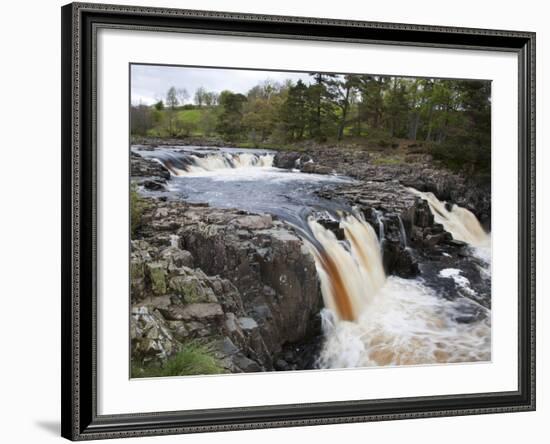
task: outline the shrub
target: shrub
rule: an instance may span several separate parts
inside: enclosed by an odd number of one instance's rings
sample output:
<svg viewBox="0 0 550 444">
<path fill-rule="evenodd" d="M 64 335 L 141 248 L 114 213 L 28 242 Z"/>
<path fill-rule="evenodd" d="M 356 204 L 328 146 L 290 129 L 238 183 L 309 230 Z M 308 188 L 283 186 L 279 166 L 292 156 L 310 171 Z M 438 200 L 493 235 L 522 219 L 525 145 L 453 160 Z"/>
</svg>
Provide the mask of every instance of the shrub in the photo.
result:
<svg viewBox="0 0 550 444">
<path fill-rule="evenodd" d="M 194 342 L 191 342 L 186 344 L 172 357 L 167 360 L 163 366 L 159 367 L 148 366 L 142 367 L 135 364 L 132 365 L 132 377 L 136 378 L 143 377 L 157 377 L 176 376 L 199 375 L 217 374 L 224 373 L 224 369 L 219 361 L 213 354 L 211 347 Z"/>
<path fill-rule="evenodd" d="M 444 166 L 455 172 L 461 172 L 470 175 L 477 175 L 481 176 L 490 175 L 491 161 L 491 152 L 490 147 L 480 146 L 467 140 L 462 140 L 458 141 L 450 140 L 448 142 L 432 146 L 430 150 L 434 159 L 438 161 Z"/>
</svg>

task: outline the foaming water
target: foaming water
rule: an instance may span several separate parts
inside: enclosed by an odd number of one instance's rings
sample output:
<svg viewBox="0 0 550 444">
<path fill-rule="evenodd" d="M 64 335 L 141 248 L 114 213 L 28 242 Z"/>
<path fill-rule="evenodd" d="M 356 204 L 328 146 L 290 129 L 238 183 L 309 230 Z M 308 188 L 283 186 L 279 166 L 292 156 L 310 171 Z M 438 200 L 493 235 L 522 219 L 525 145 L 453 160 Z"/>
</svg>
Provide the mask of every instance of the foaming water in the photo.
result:
<svg viewBox="0 0 550 444">
<path fill-rule="evenodd" d="M 490 236 L 482 227 L 478 220 L 473 213 L 466 209 L 455 204 L 452 206 L 450 211 L 447 210 L 445 202 L 440 201 L 432 192 L 421 192 L 413 188 L 409 188 L 409 191 L 427 201 L 434 218 L 435 222 L 443 225 L 446 231 L 452 234 L 453 238 L 467 243 L 475 247 L 490 247 Z"/>
<path fill-rule="evenodd" d="M 375 229 L 356 211 L 341 203 L 320 198 L 316 193 L 319 189 L 352 182 L 351 178 L 286 171 L 273 167 L 273 153 L 258 150 L 204 149 L 194 148 L 181 149 L 162 148 L 139 153 L 165 165 L 174 175 L 167 185 L 169 197 L 192 202 L 205 202 L 217 208 L 237 208 L 257 213 L 268 213 L 276 215 L 293 225 L 308 247 L 315 261 L 325 306 L 321 314 L 325 339 L 318 361 L 319 368 L 335 368 L 484 361 L 491 360 L 490 346 L 491 342 L 490 312 L 465 296 L 449 302 L 418 279 L 403 279 L 393 276 L 385 277 L 381 249 L 385 234 L 384 217 L 376 212 L 377 220 Z M 436 221 L 456 238 L 470 244 L 474 253 L 489 263 L 490 239 L 472 213 L 455 205 L 450 212 L 433 194 L 410 191 L 427 200 Z M 345 240 L 340 240 L 317 220 L 320 214 L 339 223 Z M 465 290 L 469 284 L 457 269 L 442 269 L 442 277 L 451 279 Z M 460 322 L 462 315 L 473 312 L 483 313 L 472 322 Z M 401 243 L 407 248 L 406 232 L 400 220 Z M 485 271 L 490 279 L 490 268 Z"/>
<path fill-rule="evenodd" d="M 418 280 L 411 280 L 390 276 L 375 297 L 375 301 L 363 311 L 357 322 L 337 322 L 331 309 L 322 312 L 325 341 L 318 362 L 319 368 L 347 368 L 376 366 L 409 365 L 483 361 L 491 360 L 491 328 L 489 315 L 477 322 L 466 324 L 457 322 L 456 318 L 470 305 L 474 303 L 465 298 L 455 301 L 449 301 L 436 295 L 434 291 L 424 285 Z"/>
<path fill-rule="evenodd" d="M 267 168 L 272 167 L 274 158 L 273 154 L 265 154 L 233 153 L 225 153 L 221 154 L 212 154 L 204 157 L 200 157 L 193 155 L 188 156 L 190 163 L 183 169 L 173 168 L 176 176 L 189 176 L 194 174 L 228 169 L 251 168 Z"/>
<path fill-rule="evenodd" d="M 270 152 L 255 150 L 239 151 L 235 149 L 216 149 L 212 148 L 202 149 L 196 148 L 182 148 L 178 149 L 160 148 L 150 151 L 136 150 L 140 155 L 152 158 L 166 167 L 173 176 L 191 176 L 203 173 L 212 172 L 221 170 L 247 168 L 268 168 L 273 166 L 274 154 Z"/>
<path fill-rule="evenodd" d="M 313 220 L 308 221 L 312 233 L 317 243 L 308 242 L 316 264 L 326 308 L 321 313 L 325 340 L 318 362 L 319 368 L 336 368 L 486 361 L 491 360 L 491 334 L 490 311 L 464 296 L 452 301 L 440 296 L 419 279 L 404 279 L 393 276 L 385 277 L 379 241 L 373 228 L 358 214 L 348 214 L 341 217 L 340 226 L 344 231 L 345 241 L 339 241 L 332 232 Z M 452 278 L 466 289 L 468 281 L 460 275 L 460 270 L 448 269 L 442 271 L 442 276 Z M 481 319 L 466 323 L 460 321 L 464 313 L 481 312 Z"/>
<path fill-rule="evenodd" d="M 314 238 L 319 242 L 317 246 L 310 244 L 310 249 L 315 259 L 317 271 L 321 284 L 325 305 L 334 311 L 340 320 L 356 320 L 377 293 L 384 283 L 385 279 L 379 243 L 373 228 L 366 222 L 353 215 L 345 215 L 339 223 L 344 232 L 348 245 L 341 243 L 332 232 L 326 229 L 316 221 L 311 218 L 308 223 Z"/>
</svg>

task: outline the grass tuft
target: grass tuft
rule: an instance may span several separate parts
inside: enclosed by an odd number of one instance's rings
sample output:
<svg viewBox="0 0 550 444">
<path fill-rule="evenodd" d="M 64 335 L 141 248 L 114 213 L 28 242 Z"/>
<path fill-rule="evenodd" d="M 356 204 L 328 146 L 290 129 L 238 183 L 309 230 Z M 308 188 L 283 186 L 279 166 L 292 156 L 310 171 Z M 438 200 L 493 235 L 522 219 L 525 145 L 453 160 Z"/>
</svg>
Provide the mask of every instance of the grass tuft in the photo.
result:
<svg viewBox="0 0 550 444">
<path fill-rule="evenodd" d="M 211 347 L 192 342 L 182 346 L 181 350 L 172 357 L 167 360 L 164 365 L 160 367 L 146 366 L 142 367 L 136 364 L 132 363 L 132 378 L 149 377 L 185 376 L 194 375 L 204 375 L 225 373 L 225 371 L 220 362 L 213 354 Z"/>
</svg>

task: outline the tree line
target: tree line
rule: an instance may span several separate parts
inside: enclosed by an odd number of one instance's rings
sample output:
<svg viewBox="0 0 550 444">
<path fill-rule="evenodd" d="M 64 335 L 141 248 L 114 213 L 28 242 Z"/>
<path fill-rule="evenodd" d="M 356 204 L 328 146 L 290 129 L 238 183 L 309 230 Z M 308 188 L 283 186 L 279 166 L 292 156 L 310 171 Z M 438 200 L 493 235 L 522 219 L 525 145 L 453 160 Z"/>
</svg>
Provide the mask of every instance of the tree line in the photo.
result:
<svg viewBox="0 0 550 444">
<path fill-rule="evenodd" d="M 259 146 L 263 144 L 294 144 L 309 140 L 319 143 L 354 141 L 379 141 L 381 146 L 390 145 L 394 138 L 427 143 L 434 155 L 452 168 L 486 172 L 490 169 L 490 83 L 486 81 L 396 77 L 375 75 L 336 75 L 321 73 L 310 73 L 308 82 L 303 81 L 279 83 L 267 80 L 255 86 L 245 94 L 225 90 L 218 94 L 201 88 L 196 90 L 191 104 L 189 92 L 170 87 L 164 99 L 151 106 L 139 105 L 131 106 L 131 129 L 133 135 L 162 137 L 217 136 L 229 143 Z"/>
</svg>

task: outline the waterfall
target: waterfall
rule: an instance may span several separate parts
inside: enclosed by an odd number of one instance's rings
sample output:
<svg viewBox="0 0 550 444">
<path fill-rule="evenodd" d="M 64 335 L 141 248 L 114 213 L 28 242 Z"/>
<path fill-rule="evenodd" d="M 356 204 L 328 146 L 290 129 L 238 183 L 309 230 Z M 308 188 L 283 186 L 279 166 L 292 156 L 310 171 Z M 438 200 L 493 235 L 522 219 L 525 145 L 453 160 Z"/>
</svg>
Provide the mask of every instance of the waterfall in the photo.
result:
<svg viewBox="0 0 550 444">
<path fill-rule="evenodd" d="M 468 210 L 455 204 L 448 211 L 445 202 L 441 202 L 432 192 L 421 192 L 413 188 L 409 188 L 410 192 L 427 201 L 434 218 L 435 222 L 443 225 L 444 229 L 452 235 L 454 239 L 465 242 L 475 247 L 488 247 L 490 244 L 490 234 L 486 233 L 474 214 Z"/>
<path fill-rule="evenodd" d="M 377 366 L 410 365 L 485 361 L 491 360 L 491 320 L 489 315 L 473 323 L 461 323 L 456 321 L 464 311 L 476 308 L 476 303 L 466 298 L 451 301 L 437 295 L 434 290 L 428 287 L 419 279 L 403 279 L 391 275 L 377 294 L 374 302 L 367 307 L 355 322 L 339 322 L 330 310 L 324 309 L 321 314 L 325 340 L 317 364 L 318 368 L 351 368 Z"/>
<path fill-rule="evenodd" d="M 374 366 L 408 365 L 484 361 L 491 360 L 491 319 L 488 315 L 473 323 L 460 323 L 462 314 L 485 308 L 468 298 L 449 300 L 440 296 L 420 279 L 405 279 L 394 276 L 386 277 L 383 268 L 380 244 L 375 231 L 359 212 L 352 214 L 340 214 L 339 228 L 344 232 L 344 240 L 339 241 L 335 234 L 312 218 L 308 219 L 309 235 L 303 236 L 314 258 L 325 306 L 321 313 L 322 326 L 325 338 L 317 363 L 318 368 L 350 368 Z M 377 221 L 381 230 L 381 214 Z"/>
<path fill-rule="evenodd" d="M 143 152 L 141 154 L 154 159 L 168 169 L 173 176 L 184 176 L 209 172 L 225 169 L 250 168 L 268 168 L 273 166 L 274 155 L 270 153 L 266 153 L 228 152 L 226 151 L 203 153 L 188 151 L 187 152 L 181 151 L 158 150 L 151 152 Z"/>
<path fill-rule="evenodd" d="M 407 235 L 406 232 L 402 219 L 398 214 L 397 217 L 399 228 L 400 236 L 402 244 L 402 246 L 406 249 L 408 249 Z"/>
<path fill-rule="evenodd" d="M 364 220 L 358 216 L 352 215 L 344 215 L 340 221 L 340 225 L 345 235 L 346 243 L 340 242 L 333 233 L 311 218 L 308 224 L 317 243 L 308 242 L 315 261 L 325 305 L 335 313 L 340 320 L 352 321 L 356 320 L 384 284 L 385 278 L 379 242 L 373 228 Z"/>
</svg>

